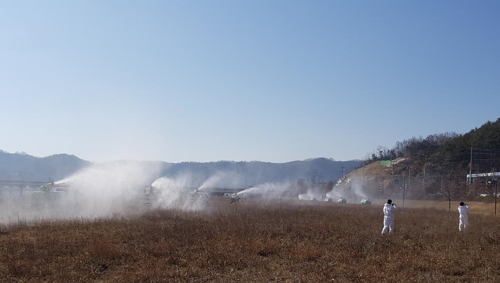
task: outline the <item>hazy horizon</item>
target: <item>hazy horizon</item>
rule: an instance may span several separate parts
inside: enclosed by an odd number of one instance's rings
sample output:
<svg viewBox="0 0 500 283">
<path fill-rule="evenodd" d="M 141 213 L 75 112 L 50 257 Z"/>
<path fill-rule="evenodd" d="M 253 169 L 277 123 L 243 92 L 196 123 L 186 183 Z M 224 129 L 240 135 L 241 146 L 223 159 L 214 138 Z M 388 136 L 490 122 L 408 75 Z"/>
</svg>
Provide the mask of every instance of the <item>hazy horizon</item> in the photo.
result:
<svg viewBox="0 0 500 283">
<path fill-rule="evenodd" d="M 337 162 L 362 161 L 362 159 L 338 160 L 334 158 L 326 157 L 316 157 L 308 158 L 301 160 L 292 160 L 281 162 L 272 162 L 264 160 L 220 160 L 204 161 L 188 160 L 176 162 L 171 162 L 167 160 L 152 160 L 130 159 L 119 159 L 104 161 L 94 161 L 83 158 L 74 154 L 68 153 L 56 153 L 45 156 L 37 156 L 24 151 L 9 152 L 0 148 L 0 151 L 9 154 L 15 154 L 28 155 L 37 158 L 44 158 L 57 155 L 63 155 L 74 156 L 80 159 L 94 163 L 107 163 L 123 161 L 151 162 L 179 163 L 187 163 L 191 162 L 196 163 L 204 163 L 227 162 L 252 162 L 275 163 L 286 163 L 300 161 L 308 161 L 318 159 L 325 159 Z"/>
</svg>

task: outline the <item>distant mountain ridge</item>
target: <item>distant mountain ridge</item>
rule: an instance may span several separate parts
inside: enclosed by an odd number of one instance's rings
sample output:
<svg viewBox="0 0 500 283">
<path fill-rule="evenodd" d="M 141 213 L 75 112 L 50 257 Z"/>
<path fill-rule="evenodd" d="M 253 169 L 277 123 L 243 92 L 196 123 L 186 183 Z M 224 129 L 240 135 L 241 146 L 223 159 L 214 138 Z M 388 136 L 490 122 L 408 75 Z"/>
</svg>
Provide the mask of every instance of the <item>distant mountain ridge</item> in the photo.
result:
<svg viewBox="0 0 500 283">
<path fill-rule="evenodd" d="M 76 172 L 90 165 L 91 162 L 83 160 L 73 155 L 63 154 L 57 154 L 41 158 L 32 156 L 25 153 L 9 153 L 4 151 L 0 151 L 0 180 L 41 181 L 45 181 L 63 178 Z"/>
<path fill-rule="evenodd" d="M 172 163 L 160 162 L 161 169 L 157 177 L 177 178 L 188 176 L 190 186 L 200 186 L 212 178 L 216 186 L 235 187 L 246 187 L 268 182 L 279 182 L 296 181 L 300 179 L 313 183 L 326 183 L 330 181 L 335 181 L 361 165 L 362 160 L 340 161 L 324 158 L 316 158 L 300 161 L 294 161 L 283 163 L 275 163 L 256 161 L 241 161 L 191 162 Z M 58 154 L 41 158 L 22 153 L 8 153 L 0 150 L 0 180 L 39 181 L 58 180 L 65 178 L 94 164 L 69 154 Z M 141 164 L 156 164 L 159 162 L 135 161 Z M 119 160 L 112 163 L 120 163 Z"/>
</svg>

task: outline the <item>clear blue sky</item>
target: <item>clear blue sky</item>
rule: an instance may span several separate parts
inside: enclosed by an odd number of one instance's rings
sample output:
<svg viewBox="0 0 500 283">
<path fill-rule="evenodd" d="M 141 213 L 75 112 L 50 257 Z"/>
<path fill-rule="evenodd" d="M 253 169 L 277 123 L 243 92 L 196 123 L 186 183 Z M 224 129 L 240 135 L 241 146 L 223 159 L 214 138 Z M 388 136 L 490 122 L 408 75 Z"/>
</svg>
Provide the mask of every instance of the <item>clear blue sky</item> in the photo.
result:
<svg viewBox="0 0 500 283">
<path fill-rule="evenodd" d="M 206 1 L 65 1 L 3 1 L 0 5 L 0 149 L 10 152 L 24 151 L 37 157 L 66 152 L 91 161 L 107 161 L 124 159 L 180 161 L 254 160 L 281 162 L 328 156 L 337 160 L 362 159 L 379 145 L 390 147 L 402 139 L 452 131 L 464 133 L 500 116 L 500 1 L 333 1 L 248 0 Z"/>
</svg>

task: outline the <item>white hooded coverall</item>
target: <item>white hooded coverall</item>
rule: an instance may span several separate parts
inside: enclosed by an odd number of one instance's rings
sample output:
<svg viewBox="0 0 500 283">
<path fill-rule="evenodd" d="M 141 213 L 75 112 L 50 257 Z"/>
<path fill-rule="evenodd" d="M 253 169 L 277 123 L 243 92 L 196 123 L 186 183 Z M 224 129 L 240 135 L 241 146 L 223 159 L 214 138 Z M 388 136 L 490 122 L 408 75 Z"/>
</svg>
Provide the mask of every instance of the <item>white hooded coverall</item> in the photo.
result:
<svg viewBox="0 0 500 283">
<path fill-rule="evenodd" d="M 467 205 L 463 205 L 465 206 L 460 206 L 458 207 L 459 215 L 459 231 L 464 231 L 468 226 L 468 216 L 467 211 L 469 210 L 469 206 Z"/>
<path fill-rule="evenodd" d="M 394 220 L 393 211 L 397 210 L 397 209 L 396 205 L 391 205 L 393 204 L 386 203 L 384 206 L 383 210 L 384 216 L 384 226 L 382 232 L 383 235 L 389 231 L 391 233 L 393 232 Z"/>
</svg>

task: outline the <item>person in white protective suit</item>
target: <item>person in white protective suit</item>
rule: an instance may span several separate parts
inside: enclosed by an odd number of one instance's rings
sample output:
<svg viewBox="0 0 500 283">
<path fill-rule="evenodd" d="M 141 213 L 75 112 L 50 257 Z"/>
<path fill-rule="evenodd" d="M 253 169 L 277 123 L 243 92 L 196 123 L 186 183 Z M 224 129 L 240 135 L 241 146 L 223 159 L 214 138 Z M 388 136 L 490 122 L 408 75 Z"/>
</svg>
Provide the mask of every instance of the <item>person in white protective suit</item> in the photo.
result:
<svg viewBox="0 0 500 283">
<path fill-rule="evenodd" d="M 382 230 L 382 235 L 386 234 L 387 232 L 392 233 L 393 231 L 394 221 L 394 217 L 393 213 L 396 209 L 397 211 L 397 205 L 393 204 L 391 199 L 388 199 L 387 203 L 385 204 L 383 208 L 384 218 L 384 226 Z"/>
<path fill-rule="evenodd" d="M 459 215 L 459 231 L 465 231 L 466 228 L 467 230 L 468 224 L 468 214 L 469 206 L 463 202 L 460 202 L 460 206 L 458 207 Z"/>
</svg>

